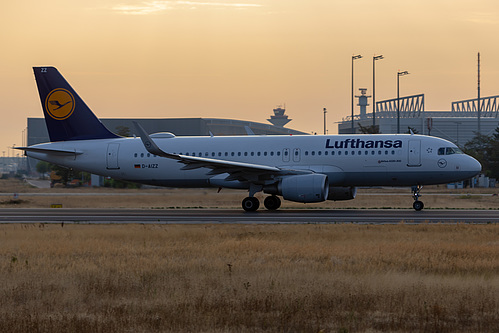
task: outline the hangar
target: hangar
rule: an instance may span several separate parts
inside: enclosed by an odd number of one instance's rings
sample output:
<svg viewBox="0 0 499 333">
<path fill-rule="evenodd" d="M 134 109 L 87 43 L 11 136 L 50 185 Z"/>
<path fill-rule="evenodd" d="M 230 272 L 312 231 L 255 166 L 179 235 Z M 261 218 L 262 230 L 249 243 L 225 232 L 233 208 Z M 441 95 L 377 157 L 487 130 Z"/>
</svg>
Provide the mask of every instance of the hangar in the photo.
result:
<svg viewBox="0 0 499 333">
<path fill-rule="evenodd" d="M 230 119 L 210 118 L 137 118 L 133 119 L 129 118 L 104 118 L 100 121 L 112 132 L 133 136 L 134 132 L 134 128 L 133 121 L 139 122 L 148 133 L 166 132 L 170 132 L 178 136 L 206 136 L 213 135 L 217 136 L 228 135 L 246 135 L 249 133 L 253 133 L 257 135 L 302 135 L 307 133 L 278 126 L 256 122 Z M 44 118 L 27 118 L 27 144 L 32 145 L 50 141 L 46 127 Z"/>
</svg>

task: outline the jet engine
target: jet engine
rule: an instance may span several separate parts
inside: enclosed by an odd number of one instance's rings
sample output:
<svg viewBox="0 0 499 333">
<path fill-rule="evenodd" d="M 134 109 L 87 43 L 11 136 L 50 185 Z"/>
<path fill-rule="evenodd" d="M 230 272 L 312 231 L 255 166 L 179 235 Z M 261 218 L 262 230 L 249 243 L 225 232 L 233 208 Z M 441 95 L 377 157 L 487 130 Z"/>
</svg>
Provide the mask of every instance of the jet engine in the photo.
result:
<svg viewBox="0 0 499 333">
<path fill-rule="evenodd" d="M 319 202 L 325 201 L 328 196 L 329 187 L 327 175 L 322 174 L 309 174 L 305 175 L 285 176 L 279 183 L 264 187 L 264 192 L 271 194 L 282 195 L 285 200 L 287 200 L 306 203 Z"/>
<path fill-rule="evenodd" d="M 328 193 L 327 200 L 339 201 L 346 200 L 351 200 L 355 198 L 356 196 L 356 191 L 357 191 L 356 187 L 335 187 L 331 186 Z"/>
</svg>

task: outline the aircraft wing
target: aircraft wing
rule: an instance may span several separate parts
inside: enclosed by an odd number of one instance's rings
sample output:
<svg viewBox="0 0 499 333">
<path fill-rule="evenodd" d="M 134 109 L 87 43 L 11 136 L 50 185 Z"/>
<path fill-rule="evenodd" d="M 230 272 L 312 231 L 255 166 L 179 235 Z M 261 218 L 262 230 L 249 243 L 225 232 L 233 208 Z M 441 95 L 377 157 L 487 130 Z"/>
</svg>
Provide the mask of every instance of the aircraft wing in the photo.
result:
<svg viewBox="0 0 499 333">
<path fill-rule="evenodd" d="M 299 170 L 285 169 L 273 166 L 264 165 L 208 158 L 168 153 L 162 150 L 151 138 L 137 122 L 133 122 L 147 151 L 152 154 L 159 156 L 176 160 L 186 165 L 181 170 L 190 170 L 200 168 L 211 168 L 210 175 L 216 175 L 226 173 L 230 174 L 225 180 L 229 181 L 234 180 L 256 182 L 260 182 L 273 179 L 276 176 L 281 176 L 295 174 L 309 174 L 314 172 L 309 170 Z"/>
</svg>

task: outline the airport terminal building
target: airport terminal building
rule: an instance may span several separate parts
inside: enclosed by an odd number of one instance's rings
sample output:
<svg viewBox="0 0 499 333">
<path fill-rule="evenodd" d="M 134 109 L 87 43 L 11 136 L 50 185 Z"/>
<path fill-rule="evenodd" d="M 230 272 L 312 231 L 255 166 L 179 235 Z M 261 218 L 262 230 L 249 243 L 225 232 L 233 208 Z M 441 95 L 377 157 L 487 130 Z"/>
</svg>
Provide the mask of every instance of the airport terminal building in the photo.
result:
<svg viewBox="0 0 499 333">
<path fill-rule="evenodd" d="M 409 127 L 419 134 L 429 135 L 439 137 L 452 142 L 461 147 L 473 138 L 480 128 L 480 133 L 488 136 L 493 134 L 499 125 L 499 96 L 482 97 L 479 102 L 475 99 L 452 102 L 450 111 L 429 111 L 425 110 L 424 94 L 414 95 L 376 102 L 376 108 L 374 122 L 380 133 L 387 134 L 397 133 L 399 128 L 401 133 L 409 133 Z M 373 113 L 367 113 L 368 99 L 365 89 L 360 89 L 362 94 L 358 98 L 359 114 L 354 114 L 353 121 L 351 115 L 338 122 L 338 134 L 361 133 L 361 127 L 369 127 L 373 125 Z M 478 104 L 481 104 L 480 121 L 478 117 Z"/>
</svg>

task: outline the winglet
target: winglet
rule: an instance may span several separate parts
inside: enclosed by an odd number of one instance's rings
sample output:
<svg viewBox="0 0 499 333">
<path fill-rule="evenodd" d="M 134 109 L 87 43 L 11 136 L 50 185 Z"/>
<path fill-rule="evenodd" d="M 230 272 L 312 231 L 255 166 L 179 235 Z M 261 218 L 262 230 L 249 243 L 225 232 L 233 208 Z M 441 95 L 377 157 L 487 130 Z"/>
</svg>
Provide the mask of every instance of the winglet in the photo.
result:
<svg viewBox="0 0 499 333">
<path fill-rule="evenodd" d="M 138 122 L 134 121 L 133 122 L 133 123 L 144 145 L 144 146 L 149 153 L 159 156 L 169 158 L 175 159 L 179 159 L 181 158 L 177 155 L 168 153 L 163 151 L 152 139 Z"/>
</svg>

